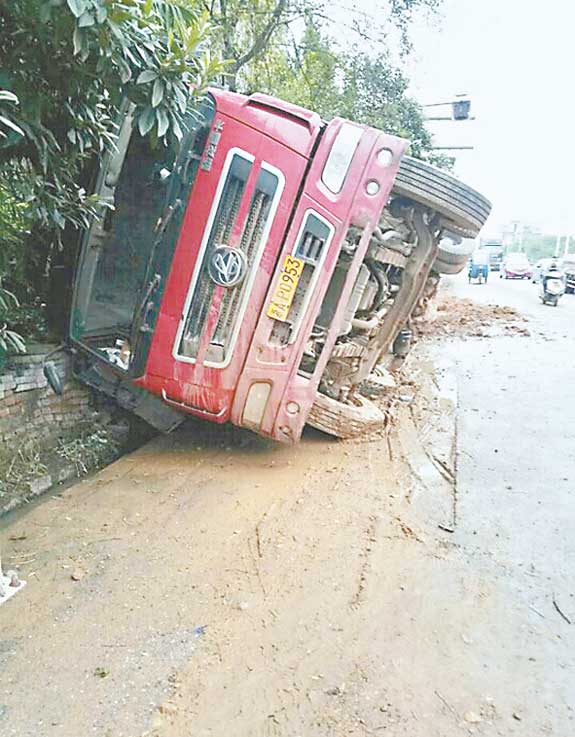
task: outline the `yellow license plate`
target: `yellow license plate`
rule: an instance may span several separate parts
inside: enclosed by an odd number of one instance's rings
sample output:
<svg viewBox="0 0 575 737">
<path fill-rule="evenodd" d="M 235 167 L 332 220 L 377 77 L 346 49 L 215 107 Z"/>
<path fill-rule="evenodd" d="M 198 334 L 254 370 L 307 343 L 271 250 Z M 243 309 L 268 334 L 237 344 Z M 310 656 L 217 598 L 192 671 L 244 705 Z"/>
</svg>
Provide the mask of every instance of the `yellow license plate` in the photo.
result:
<svg viewBox="0 0 575 737">
<path fill-rule="evenodd" d="M 301 276 L 304 266 L 304 261 L 288 254 L 285 259 L 279 279 L 267 309 L 267 316 L 280 321 L 287 321 L 289 310 L 292 304 L 299 280 Z"/>
</svg>

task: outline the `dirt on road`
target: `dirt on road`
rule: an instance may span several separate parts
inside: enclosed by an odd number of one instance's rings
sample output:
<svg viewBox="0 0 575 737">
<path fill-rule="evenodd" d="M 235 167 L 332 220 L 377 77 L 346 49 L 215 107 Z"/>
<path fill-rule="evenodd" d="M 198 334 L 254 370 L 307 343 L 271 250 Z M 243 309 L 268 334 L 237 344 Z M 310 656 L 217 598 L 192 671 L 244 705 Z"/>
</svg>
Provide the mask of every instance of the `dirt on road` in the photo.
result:
<svg viewBox="0 0 575 737">
<path fill-rule="evenodd" d="M 458 371 L 441 347 L 419 344 L 410 357 L 413 383 L 401 391 L 391 434 L 339 443 L 310 430 L 298 447 L 277 446 L 246 432 L 196 423 L 171 436 L 161 437 L 91 478 L 3 522 L 0 534 L 5 561 L 21 568 L 28 586 L 0 608 L 0 732 L 7 737 L 221 737 L 326 737 L 378 735 L 420 737 L 573 735 L 573 634 L 543 590 L 556 584 L 555 601 L 569 618 L 573 610 L 561 578 L 551 584 L 542 557 L 533 558 L 528 540 L 512 553 L 508 547 L 511 524 L 518 536 L 538 515 L 537 498 L 500 488 L 493 448 L 474 455 L 476 408 L 473 344 L 467 356 L 454 341 L 452 353 L 464 364 Z M 469 384 L 463 426 L 459 414 L 458 374 Z M 487 407 L 502 446 L 506 425 Z M 524 341 L 502 336 L 501 351 L 508 352 Z M 497 345 L 480 340 L 483 362 Z M 505 519 L 493 498 L 509 506 Z M 481 484 L 481 473 L 490 473 L 488 486 Z M 529 365 L 521 354 L 517 370 Z"/>
<path fill-rule="evenodd" d="M 279 447 L 242 431 L 195 425 L 180 433 L 157 440 L 90 479 L 17 517 L 2 534 L 6 561 L 21 568 L 29 586 L 3 609 L 1 660 L 3 683 L 0 711 L 4 734 L 18 736 L 138 735 L 363 734 L 368 730 L 418 722 L 426 710 L 445 710 L 432 688 L 423 699 L 415 682 L 411 694 L 401 694 L 395 673 L 403 669 L 402 638 L 417 636 L 415 612 L 425 607 L 423 568 L 412 581 L 418 559 L 433 567 L 453 553 L 453 545 L 436 525 L 452 523 L 450 493 L 440 469 L 432 470 L 441 502 L 423 527 L 410 508 L 417 486 L 398 440 L 374 439 L 341 444 L 311 431 L 297 448 Z M 420 657 L 429 659 L 427 668 L 416 678 L 425 680 L 433 674 L 434 644 L 423 637 Z M 403 615 L 406 606 L 413 632 L 385 624 Z M 453 703 L 464 715 L 468 702 Z"/>
<path fill-rule="evenodd" d="M 507 305 L 491 304 L 479 304 L 468 298 L 463 298 L 447 293 L 440 293 L 429 311 L 422 320 L 417 322 L 417 332 L 419 336 L 434 337 L 489 337 L 501 332 L 520 335 L 529 336 L 529 329 L 525 326 L 526 319 L 516 308 Z"/>
</svg>

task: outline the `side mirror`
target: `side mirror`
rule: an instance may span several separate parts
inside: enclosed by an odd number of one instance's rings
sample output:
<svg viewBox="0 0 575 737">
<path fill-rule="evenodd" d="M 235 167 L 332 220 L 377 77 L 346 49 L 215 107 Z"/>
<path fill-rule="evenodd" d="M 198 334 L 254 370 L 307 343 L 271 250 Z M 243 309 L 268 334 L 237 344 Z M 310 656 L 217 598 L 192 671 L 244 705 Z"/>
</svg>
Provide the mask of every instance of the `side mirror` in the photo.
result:
<svg viewBox="0 0 575 737">
<path fill-rule="evenodd" d="M 43 367 L 43 372 L 45 377 L 53 391 L 58 395 L 62 395 L 64 386 L 63 385 L 63 381 L 56 368 L 54 362 L 48 360 Z"/>
</svg>

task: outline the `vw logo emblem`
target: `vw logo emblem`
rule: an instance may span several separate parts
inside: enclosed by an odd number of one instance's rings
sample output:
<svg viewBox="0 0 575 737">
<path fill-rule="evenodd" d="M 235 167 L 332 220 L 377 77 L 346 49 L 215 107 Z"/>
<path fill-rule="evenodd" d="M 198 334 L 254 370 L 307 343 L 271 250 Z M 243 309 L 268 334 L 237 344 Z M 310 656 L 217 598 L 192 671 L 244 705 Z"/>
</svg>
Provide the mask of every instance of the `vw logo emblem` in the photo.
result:
<svg viewBox="0 0 575 737">
<path fill-rule="evenodd" d="M 247 267 L 247 262 L 243 252 L 235 248 L 226 245 L 222 245 L 215 248 L 210 256 L 208 263 L 208 272 L 211 279 L 219 286 L 229 288 L 238 285 L 243 279 L 245 275 Z"/>
</svg>

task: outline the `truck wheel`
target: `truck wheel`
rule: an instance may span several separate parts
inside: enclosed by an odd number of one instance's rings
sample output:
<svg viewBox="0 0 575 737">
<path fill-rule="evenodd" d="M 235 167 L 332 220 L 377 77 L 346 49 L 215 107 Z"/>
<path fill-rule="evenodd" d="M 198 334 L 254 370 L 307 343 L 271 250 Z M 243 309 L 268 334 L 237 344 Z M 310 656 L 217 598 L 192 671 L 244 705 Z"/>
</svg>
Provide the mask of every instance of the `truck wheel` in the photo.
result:
<svg viewBox="0 0 575 737">
<path fill-rule="evenodd" d="M 435 210 L 445 217 L 447 229 L 452 224 L 457 228 L 464 231 L 464 237 L 476 237 L 491 211 L 491 203 L 477 191 L 466 185 L 448 173 L 420 160 L 405 155 L 401 161 L 394 185 L 394 192 L 414 200 Z"/>
<path fill-rule="evenodd" d="M 456 243 L 450 244 L 444 241 L 439 244 L 437 256 L 432 267 L 437 273 L 451 275 L 460 273 L 468 262 L 470 256 L 475 248 L 475 243 L 470 242 L 464 243 Z"/>
<path fill-rule="evenodd" d="M 318 392 L 306 423 L 330 435 L 344 439 L 360 436 L 381 428 L 385 425 L 385 414 L 371 401 L 360 395 L 356 397 L 358 405 L 345 404 Z"/>
</svg>

